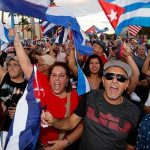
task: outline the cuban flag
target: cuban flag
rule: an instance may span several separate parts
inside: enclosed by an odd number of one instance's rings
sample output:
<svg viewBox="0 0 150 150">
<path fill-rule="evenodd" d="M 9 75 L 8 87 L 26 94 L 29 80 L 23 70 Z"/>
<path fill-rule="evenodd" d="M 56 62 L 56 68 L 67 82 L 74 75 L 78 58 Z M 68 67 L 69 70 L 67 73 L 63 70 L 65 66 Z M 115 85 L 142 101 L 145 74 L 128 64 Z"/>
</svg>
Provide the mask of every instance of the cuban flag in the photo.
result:
<svg viewBox="0 0 150 150">
<path fill-rule="evenodd" d="M 77 89 L 78 95 L 82 95 L 89 92 L 91 90 L 90 87 L 89 83 L 81 68 L 78 66 L 78 78 Z"/>
<path fill-rule="evenodd" d="M 41 26 L 41 30 L 44 35 L 46 35 L 52 31 L 56 26 L 55 24 L 51 23 L 50 23 L 47 21 L 42 21 L 40 22 Z"/>
<path fill-rule="evenodd" d="M 0 49 L 1 51 L 5 51 L 6 49 L 9 45 L 10 44 L 3 42 L 5 41 L 1 41 L 0 44 Z"/>
<path fill-rule="evenodd" d="M 7 27 L 0 21 L 0 40 L 4 41 L 5 43 L 9 43 L 10 41 L 8 34 L 9 31 Z"/>
<path fill-rule="evenodd" d="M 130 25 L 135 25 L 147 27 L 150 27 L 150 14 L 148 13 L 150 10 L 150 0 L 99 0 L 99 2 L 106 15 L 114 29 L 115 29 L 116 34 L 120 34 L 124 27 L 128 27 Z"/>
<path fill-rule="evenodd" d="M 55 41 L 55 43 L 62 44 L 63 44 L 67 41 L 69 34 L 70 30 L 66 28 L 63 27 L 61 31 Z"/>
<path fill-rule="evenodd" d="M 90 50 L 90 54 L 92 54 L 92 48 L 84 45 L 84 38 L 82 32 L 81 34 L 81 30 L 80 26 L 77 21 L 75 12 L 78 11 L 73 8 L 76 6 L 75 8 L 79 9 L 79 2 L 77 1 L 74 2 L 69 0 L 59 1 L 61 0 L 56 0 L 56 7 L 49 7 L 50 0 L 39 0 L 41 1 L 35 0 L 0 0 L 0 10 L 2 10 L 14 13 L 19 13 L 23 15 L 31 16 L 37 18 L 48 21 L 48 22 L 53 23 L 57 25 L 62 26 L 71 30 L 72 30 L 75 41 L 76 47 L 78 51 L 88 55 Z M 83 0 L 81 0 L 80 3 L 80 7 L 86 8 L 85 7 L 84 5 L 89 6 L 91 5 L 91 1 L 89 0 L 86 2 Z M 94 0 L 94 1 L 98 3 L 97 0 Z M 68 4 L 73 4 L 71 5 Z M 65 2 L 65 6 L 64 4 Z"/>
<path fill-rule="evenodd" d="M 35 68 L 28 82 L 28 84 L 25 90 L 23 95 L 19 101 L 17 105 L 17 106 L 14 119 L 8 132 L 8 134 L 7 136 L 4 150 L 35 150 L 35 145 L 36 145 L 40 129 L 40 120 L 41 110 L 40 103 L 40 99 L 36 98 L 34 94 L 34 90 L 35 88 L 33 83 L 34 81 L 37 82 L 36 75 L 36 68 Z"/>
</svg>

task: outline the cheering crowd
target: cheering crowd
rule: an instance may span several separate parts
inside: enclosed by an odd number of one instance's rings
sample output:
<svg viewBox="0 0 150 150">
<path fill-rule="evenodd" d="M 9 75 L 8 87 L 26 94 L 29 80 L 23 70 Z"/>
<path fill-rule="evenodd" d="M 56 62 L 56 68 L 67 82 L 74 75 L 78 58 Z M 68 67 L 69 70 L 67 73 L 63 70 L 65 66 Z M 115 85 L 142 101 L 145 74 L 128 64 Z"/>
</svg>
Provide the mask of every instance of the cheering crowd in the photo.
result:
<svg viewBox="0 0 150 150">
<path fill-rule="evenodd" d="M 150 97 L 149 93 L 150 79 L 150 42 L 145 34 L 140 39 L 130 38 L 113 37 L 105 40 L 103 35 L 98 38 L 91 37 L 87 44 L 93 48 L 93 54 L 89 56 L 83 55 L 76 51 L 72 40 L 68 40 L 65 44 L 54 44 L 51 40 L 47 39 L 44 41 L 20 41 L 18 33 L 14 30 L 10 28 L 9 35 L 10 38 L 14 37 L 13 47 L 8 48 L 6 52 L 0 51 L 0 131 L 9 131 L 10 127 L 15 115 L 17 105 L 25 90 L 26 86 L 30 80 L 34 80 L 34 89 L 32 89 L 36 98 L 40 100 L 41 115 L 39 124 L 40 128 L 40 132 L 37 136 L 37 141 L 35 147 L 33 145 L 32 149 L 41 150 L 100 150 L 150 150 Z M 91 90 L 87 93 L 82 95 L 78 95 L 77 90 L 78 78 L 80 78 L 78 71 L 78 64 L 87 78 Z M 35 81 L 36 77 L 38 81 L 38 85 Z"/>
</svg>

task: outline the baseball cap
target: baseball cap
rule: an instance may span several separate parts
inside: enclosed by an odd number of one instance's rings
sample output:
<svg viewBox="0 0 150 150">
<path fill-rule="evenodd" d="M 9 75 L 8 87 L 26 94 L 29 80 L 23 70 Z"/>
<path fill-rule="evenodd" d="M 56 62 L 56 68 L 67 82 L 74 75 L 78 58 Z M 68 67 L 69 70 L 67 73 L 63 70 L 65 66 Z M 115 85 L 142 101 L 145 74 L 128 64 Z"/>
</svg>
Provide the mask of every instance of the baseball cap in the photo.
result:
<svg viewBox="0 0 150 150">
<path fill-rule="evenodd" d="M 104 71 L 110 67 L 119 67 L 123 69 L 124 69 L 124 70 L 127 74 L 129 78 L 132 74 L 132 68 L 126 63 L 119 60 L 112 60 L 108 61 L 107 63 L 105 63 L 104 67 Z"/>
<path fill-rule="evenodd" d="M 6 64 L 7 64 L 12 60 L 14 60 L 18 62 L 18 60 L 17 56 L 11 57 L 13 56 L 7 56 L 5 62 L 6 60 Z"/>
<path fill-rule="evenodd" d="M 101 45 L 101 47 L 105 53 L 106 50 L 106 47 L 104 42 L 97 40 L 95 40 L 93 44 L 95 44 L 95 43 L 99 45 L 100 47 Z"/>
<path fill-rule="evenodd" d="M 45 64 L 50 65 L 54 64 L 56 60 L 55 58 L 51 56 L 46 54 L 47 55 L 37 55 L 35 56 L 37 59 L 39 63 L 40 63 L 40 62 Z"/>
</svg>

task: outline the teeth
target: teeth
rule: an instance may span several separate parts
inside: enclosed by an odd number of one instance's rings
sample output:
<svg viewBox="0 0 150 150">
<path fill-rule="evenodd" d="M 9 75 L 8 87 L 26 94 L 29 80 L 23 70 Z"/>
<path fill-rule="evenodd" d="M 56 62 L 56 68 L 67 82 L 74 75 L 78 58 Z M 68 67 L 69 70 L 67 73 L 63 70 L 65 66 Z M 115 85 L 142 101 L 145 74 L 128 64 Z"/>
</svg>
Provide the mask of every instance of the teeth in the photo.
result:
<svg viewBox="0 0 150 150">
<path fill-rule="evenodd" d="M 113 88 L 117 89 L 117 87 L 113 86 L 110 87 Z"/>
</svg>

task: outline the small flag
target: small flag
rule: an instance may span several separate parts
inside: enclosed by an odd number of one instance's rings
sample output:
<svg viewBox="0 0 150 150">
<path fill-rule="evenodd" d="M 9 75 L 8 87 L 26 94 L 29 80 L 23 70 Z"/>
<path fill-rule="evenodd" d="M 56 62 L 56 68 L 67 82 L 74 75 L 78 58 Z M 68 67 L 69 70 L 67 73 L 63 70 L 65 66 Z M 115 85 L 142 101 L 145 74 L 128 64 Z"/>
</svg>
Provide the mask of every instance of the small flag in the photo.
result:
<svg viewBox="0 0 150 150">
<path fill-rule="evenodd" d="M 63 27 L 61 31 L 55 41 L 55 43 L 64 44 L 66 42 L 69 35 L 69 29 Z"/>
<path fill-rule="evenodd" d="M 9 43 L 10 41 L 8 34 L 9 31 L 7 27 L 1 22 L 0 23 L 0 39 L 6 43 Z"/>
<path fill-rule="evenodd" d="M 140 26 L 129 26 L 128 29 L 130 34 L 134 36 L 143 28 Z"/>
<path fill-rule="evenodd" d="M 94 25 L 92 26 L 87 30 L 84 32 L 89 35 L 90 34 L 96 34 L 101 30 L 99 29 Z"/>
<path fill-rule="evenodd" d="M 5 51 L 8 46 L 9 46 L 9 44 L 4 42 L 5 41 L 1 41 L 1 45 L 0 49 L 1 51 Z"/>
<path fill-rule="evenodd" d="M 47 21 L 41 21 L 40 25 L 41 23 L 41 29 L 43 34 L 46 35 L 53 30 L 56 26 L 55 24 L 51 23 L 50 23 Z"/>
</svg>

